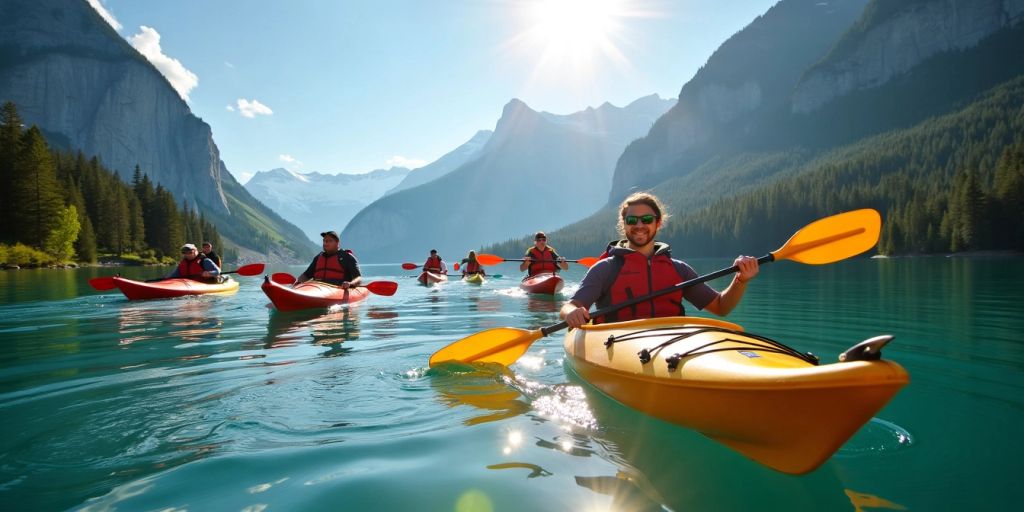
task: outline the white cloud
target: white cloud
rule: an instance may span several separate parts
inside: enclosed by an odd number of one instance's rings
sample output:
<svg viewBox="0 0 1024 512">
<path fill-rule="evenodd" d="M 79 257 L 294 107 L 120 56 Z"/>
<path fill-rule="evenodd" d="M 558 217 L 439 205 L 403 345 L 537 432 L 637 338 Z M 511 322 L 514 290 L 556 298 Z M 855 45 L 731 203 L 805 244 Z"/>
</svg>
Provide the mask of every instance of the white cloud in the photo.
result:
<svg viewBox="0 0 1024 512">
<path fill-rule="evenodd" d="M 234 69 L 235 67 L 231 62 L 225 61 L 224 63 L 226 67 L 231 68 L 229 69 Z"/>
<path fill-rule="evenodd" d="M 235 111 L 235 107 L 229 104 L 225 106 L 226 110 L 230 112 L 234 112 Z"/>
<path fill-rule="evenodd" d="M 88 0 L 88 2 L 109 25 L 117 31 L 121 31 L 122 26 L 114 16 L 102 5 L 101 0 Z"/>
<path fill-rule="evenodd" d="M 128 38 L 133 47 L 143 55 L 165 76 L 172 86 L 184 100 L 189 101 L 189 92 L 198 85 L 198 77 L 182 65 L 180 61 L 163 54 L 160 44 L 160 35 L 155 29 L 145 26 L 140 26 L 141 31 L 137 34 Z"/>
<path fill-rule="evenodd" d="M 238 109 L 242 116 L 248 118 L 253 118 L 259 115 L 272 115 L 273 111 L 267 106 L 254 99 L 251 102 L 243 98 L 238 98 L 237 103 Z"/>
<path fill-rule="evenodd" d="M 409 158 L 400 155 L 396 155 L 386 161 L 386 165 L 389 167 L 403 167 L 411 169 L 414 169 L 425 166 L 428 162 L 426 160 Z"/>
<path fill-rule="evenodd" d="M 302 168 L 304 164 L 292 156 L 288 154 L 281 154 L 278 156 L 278 160 L 285 163 L 285 168 L 293 172 L 298 170 Z"/>
</svg>

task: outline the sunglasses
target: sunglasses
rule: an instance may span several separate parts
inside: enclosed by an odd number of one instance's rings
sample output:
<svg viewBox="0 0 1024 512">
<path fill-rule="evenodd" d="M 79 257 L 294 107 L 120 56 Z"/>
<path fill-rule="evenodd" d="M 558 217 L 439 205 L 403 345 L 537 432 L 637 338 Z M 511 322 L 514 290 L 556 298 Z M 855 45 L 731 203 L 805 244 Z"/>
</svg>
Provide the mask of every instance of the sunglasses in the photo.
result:
<svg viewBox="0 0 1024 512">
<path fill-rule="evenodd" d="M 653 224 L 658 217 L 652 214 L 647 214 L 641 216 L 629 215 L 625 216 L 624 219 L 625 224 L 630 226 L 635 225 L 639 222 L 641 222 L 645 225 Z"/>
<path fill-rule="evenodd" d="M 540 237 L 542 238 L 536 238 L 535 241 L 546 241 L 546 238 Z"/>
</svg>

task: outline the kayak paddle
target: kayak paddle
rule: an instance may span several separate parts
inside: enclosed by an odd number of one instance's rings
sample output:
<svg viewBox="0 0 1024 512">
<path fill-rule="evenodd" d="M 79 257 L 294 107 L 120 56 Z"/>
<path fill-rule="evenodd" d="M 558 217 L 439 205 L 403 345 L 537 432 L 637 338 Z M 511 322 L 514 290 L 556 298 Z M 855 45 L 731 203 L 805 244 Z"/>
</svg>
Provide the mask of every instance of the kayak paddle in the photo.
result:
<svg viewBox="0 0 1024 512">
<path fill-rule="evenodd" d="M 780 249 L 757 259 L 759 265 L 780 260 L 786 260 L 815 265 L 836 262 L 865 252 L 877 244 L 881 226 L 880 214 L 872 209 L 861 209 L 831 216 L 815 221 L 796 232 Z M 434 353 L 429 360 L 430 367 L 445 361 L 470 362 L 495 362 L 505 365 L 511 364 L 526 352 L 533 342 L 543 337 L 568 327 L 566 321 L 532 331 L 508 327 L 494 328 L 471 335 L 455 342 Z M 739 267 L 732 266 L 641 296 L 591 312 L 591 318 L 599 317 L 647 300 L 691 286 L 737 272 Z"/>
<path fill-rule="evenodd" d="M 265 267 L 264 263 L 253 263 L 241 267 L 236 270 L 221 272 L 220 275 L 237 273 L 244 276 L 252 276 L 261 274 Z M 113 290 L 116 286 L 111 276 L 89 279 L 90 286 L 99 291 Z M 165 277 L 152 280 L 148 280 L 145 282 L 155 282 L 170 279 Z"/>
<path fill-rule="evenodd" d="M 365 287 L 372 293 L 379 295 L 388 296 L 394 295 L 398 287 L 398 283 L 391 281 L 374 281 L 363 285 L 358 285 L 358 287 Z M 289 285 L 296 282 L 296 278 L 290 274 L 286 273 L 276 273 L 271 276 L 271 280 L 276 283 L 283 285 Z"/>
<path fill-rule="evenodd" d="M 525 261 L 523 258 L 513 259 L 504 258 L 490 254 L 480 254 L 476 256 L 478 262 L 484 265 L 494 265 L 506 262 L 521 262 Z M 596 263 L 600 259 L 595 257 L 585 257 L 585 258 L 570 260 L 563 260 L 568 263 L 578 263 L 584 266 L 589 267 Z"/>
</svg>

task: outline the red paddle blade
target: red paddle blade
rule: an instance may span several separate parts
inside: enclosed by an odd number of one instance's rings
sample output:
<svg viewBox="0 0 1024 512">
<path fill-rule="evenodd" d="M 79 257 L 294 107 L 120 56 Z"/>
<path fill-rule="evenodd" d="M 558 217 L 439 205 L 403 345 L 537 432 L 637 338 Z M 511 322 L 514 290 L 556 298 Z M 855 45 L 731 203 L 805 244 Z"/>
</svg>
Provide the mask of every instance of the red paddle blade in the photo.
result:
<svg viewBox="0 0 1024 512">
<path fill-rule="evenodd" d="M 263 273 L 265 267 L 264 263 L 254 263 L 252 264 L 244 265 L 237 270 L 237 273 L 243 276 L 253 276 L 258 275 Z"/>
<path fill-rule="evenodd" d="M 459 271 L 460 267 L 460 263 L 455 263 L 454 265 L 454 269 L 455 271 Z"/>
<path fill-rule="evenodd" d="M 112 277 L 100 277 L 98 278 L 94 278 L 89 280 L 89 285 L 95 289 L 95 290 L 102 291 L 110 290 L 116 288 L 115 284 Z"/>
<path fill-rule="evenodd" d="M 398 290 L 398 283 L 391 281 L 375 281 L 367 284 L 365 286 L 370 292 L 378 295 L 389 296 L 393 295 Z"/>
<path fill-rule="evenodd" d="M 506 260 L 505 259 L 495 255 L 489 254 L 477 254 L 477 260 L 479 264 L 486 265 L 494 265 L 502 263 Z"/>
<path fill-rule="evenodd" d="M 586 257 L 578 260 L 577 261 L 578 264 L 585 266 L 589 268 L 590 267 L 599 261 L 599 258 L 593 257 Z"/>
<path fill-rule="evenodd" d="M 296 278 L 290 274 L 286 273 L 276 273 L 271 276 L 271 280 L 276 283 L 280 284 L 285 285 L 293 284 L 296 280 Z"/>
<path fill-rule="evenodd" d="M 408 270 L 412 270 L 417 268 L 420 266 L 413 263 L 409 263 L 407 262 L 402 264 L 402 268 Z"/>
</svg>

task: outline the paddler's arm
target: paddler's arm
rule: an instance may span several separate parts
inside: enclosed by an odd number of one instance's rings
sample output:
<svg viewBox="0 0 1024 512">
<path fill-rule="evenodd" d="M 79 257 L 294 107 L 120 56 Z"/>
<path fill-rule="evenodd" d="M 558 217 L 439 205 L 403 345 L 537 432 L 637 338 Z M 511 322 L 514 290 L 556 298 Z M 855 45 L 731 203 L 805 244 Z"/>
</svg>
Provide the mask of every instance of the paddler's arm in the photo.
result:
<svg viewBox="0 0 1024 512">
<path fill-rule="evenodd" d="M 297 277 L 295 284 L 298 284 L 307 281 L 311 279 L 315 272 L 315 266 L 318 256 L 313 258 L 313 260 L 304 272 Z"/>
<path fill-rule="evenodd" d="M 201 261 L 201 265 L 204 270 L 201 275 L 205 278 L 212 278 L 218 276 L 220 273 L 220 271 L 216 264 L 211 260 L 207 258 L 205 258 Z"/>
<path fill-rule="evenodd" d="M 361 273 L 357 259 L 349 253 L 343 253 L 341 262 L 346 276 L 350 278 L 346 282 L 342 284 L 342 288 L 346 288 L 359 286 L 362 282 Z"/>
<path fill-rule="evenodd" d="M 734 263 L 740 270 L 734 277 L 730 285 L 713 300 L 704 309 L 718 316 L 726 316 L 738 305 L 745 292 L 747 283 L 757 275 L 759 270 L 757 259 L 750 256 L 741 256 L 736 258 Z"/>
</svg>

